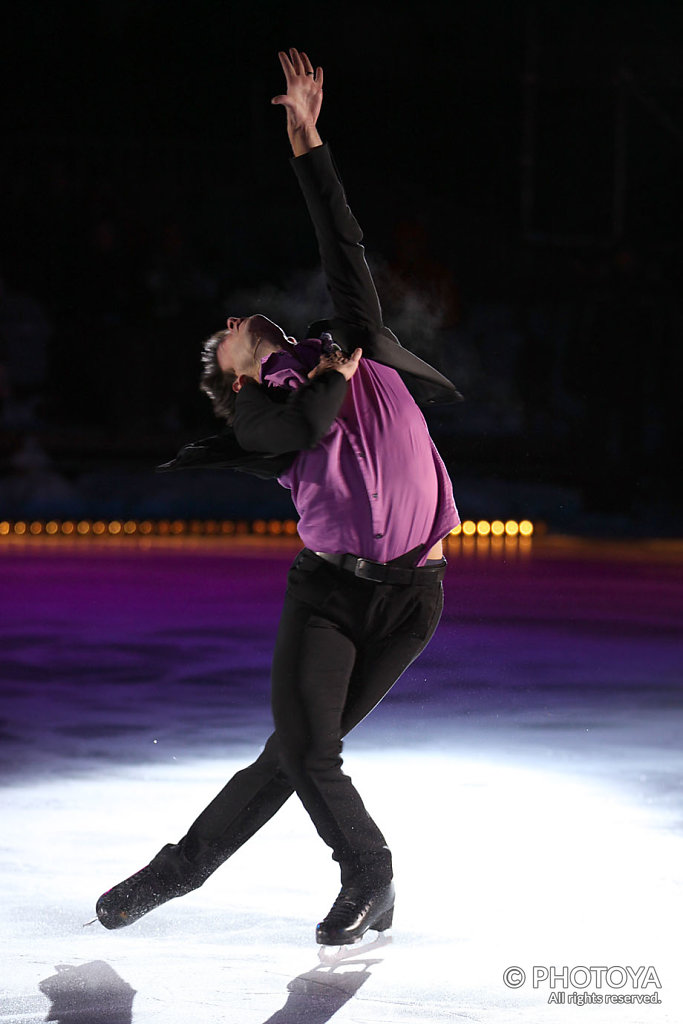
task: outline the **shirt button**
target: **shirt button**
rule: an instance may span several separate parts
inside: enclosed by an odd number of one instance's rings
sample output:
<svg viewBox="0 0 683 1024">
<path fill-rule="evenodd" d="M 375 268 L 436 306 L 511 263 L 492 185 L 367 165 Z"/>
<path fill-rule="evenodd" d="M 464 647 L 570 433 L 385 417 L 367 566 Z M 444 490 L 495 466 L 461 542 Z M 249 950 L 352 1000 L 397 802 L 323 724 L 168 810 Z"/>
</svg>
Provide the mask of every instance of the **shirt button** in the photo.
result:
<svg viewBox="0 0 683 1024">
<path fill-rule="evenodd" d="M 383 537 L 385 535 L 382 533 L 378 533 L 374 535 L 375 537 L 375 539 L 379 539 Z"/>
<path fill-rule="evenodd" d="M 378 495 L 377 493 L 373 493 L 372 496 L 373 499 L 375 499 L 379 496 Z"/>
</svg>

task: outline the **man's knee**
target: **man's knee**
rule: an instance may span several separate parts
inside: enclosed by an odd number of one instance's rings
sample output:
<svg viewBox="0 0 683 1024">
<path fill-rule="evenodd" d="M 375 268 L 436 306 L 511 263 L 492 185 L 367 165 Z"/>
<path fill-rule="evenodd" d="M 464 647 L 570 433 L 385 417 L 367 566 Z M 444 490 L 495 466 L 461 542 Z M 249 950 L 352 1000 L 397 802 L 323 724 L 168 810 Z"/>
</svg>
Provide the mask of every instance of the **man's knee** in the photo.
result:
<svg viewBox="0 0 683 1024">
<path fill-rule="evenodd" d="M 332 774 L 338 772 L 342 767 L 341 746 L 341 741 L 323 746 L 316 744 L 288 745 L 280 745 L 280 764 L 282 769 L 293 783 L 302 778 Z"/>
</svg>

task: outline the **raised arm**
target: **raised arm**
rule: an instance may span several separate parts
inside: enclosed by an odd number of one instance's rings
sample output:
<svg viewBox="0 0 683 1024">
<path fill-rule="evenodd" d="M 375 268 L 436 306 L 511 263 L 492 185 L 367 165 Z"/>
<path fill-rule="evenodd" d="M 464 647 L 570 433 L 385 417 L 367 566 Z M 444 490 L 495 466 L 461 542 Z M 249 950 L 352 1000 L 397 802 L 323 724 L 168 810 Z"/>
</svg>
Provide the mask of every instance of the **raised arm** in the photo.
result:
<svg viewBox="0 0 683 1024">
<path fill-rule="evenodd" d="M 295 48 L 291 48 L 289 54 L 284 51 L 279 51 L 279 59 L 284 72 L 287 86 L 287 93 L 273 97 L 271 103 L 285 107 L 287 118 L 287 130 L 294 157 L 298 157 L 323 144 L 316 126 L 322 103 L 323 93 L 323 70 L 320 66 L 314 70 L 309 58 L 304 52 L 299 53 Z"/>
<path fill-rule="evenodd" d="M 292 48 L 288 53 L 280 52 L 279 56 L 287 84 L 287 93 L 273 98 L 272 103 L 284 106 L 287 113 L 287 130 L 294 156 L 292 165 L 300 184 L 316 234 L 322 267 L 330 293 L 336 318 L 347 323 L 376 329 L 382 326 L 381 308 L 371 275 L 365 259 L 362 232 L 348 205 L 342 184 L 334 166 L 329 148 L 323 144 L 316 126 L 322 103 L 323 70 L 319 67 L 314 70 L 307 55 Z"/>
</svg>

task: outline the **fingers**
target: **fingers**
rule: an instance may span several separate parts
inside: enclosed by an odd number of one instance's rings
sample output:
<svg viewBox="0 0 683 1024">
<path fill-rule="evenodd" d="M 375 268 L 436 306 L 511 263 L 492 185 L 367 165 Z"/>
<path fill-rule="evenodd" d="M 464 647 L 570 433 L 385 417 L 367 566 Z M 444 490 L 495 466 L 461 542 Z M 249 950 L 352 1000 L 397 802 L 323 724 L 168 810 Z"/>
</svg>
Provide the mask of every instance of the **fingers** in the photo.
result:
<svg viewBox="0 0 683 1024">
<path fill-rule="evenodd" d="M 322 85 L 322 67 L 314 69 L 309 57 L 305 52 L 299 52 L 296 48 L 292 47 L 287 51 L 279 51 L 278 55 L 288 83 L 298 77 L 312 76 L 316 84 Z"/>
<path fill-rule="evenodd" d="M 300 54 L 304 69 L 306 75 L 312 77 L 314 82 L 321 87 L 323 78 L 323 69 L 319 66 L 314 70 L 313 66 L 307 54 L 303 50 Z"/>
<path fill-rule="evenodd" d="M 306 71 L 301 57 L 297 49 L 292 46 L 289 51 L 289 55 L 294 69 L 297 75 L 304 75 Z"/>
<path fill-rule="evenodd" d="M 319 375 L 331 371 L 336 371 L 342 374 L 347 381 L 351 380 L 357 371 L 362 354 L 362 348 L 357 348 L 349 357 L 345 357 L 337 355 L 322 356 L 319 362 L 307 375 L 309 379 L 313 379 Z"/>
<path fill-rule="evenodd" d="M 323 356 L 315 367 L 312 368 L 307 375 L 309 379 L 312 379 L 323 373 L 331 370 L 337 368 L 339 362 L 327 356 Z"/>
<path fill-rule="evenodd" d="M 286 52 L 284 51 L 279 51 L 278 56 L 287 81 L 288 83 L 291 78 L 295 77 L 292 64 Z"/>
</svg>

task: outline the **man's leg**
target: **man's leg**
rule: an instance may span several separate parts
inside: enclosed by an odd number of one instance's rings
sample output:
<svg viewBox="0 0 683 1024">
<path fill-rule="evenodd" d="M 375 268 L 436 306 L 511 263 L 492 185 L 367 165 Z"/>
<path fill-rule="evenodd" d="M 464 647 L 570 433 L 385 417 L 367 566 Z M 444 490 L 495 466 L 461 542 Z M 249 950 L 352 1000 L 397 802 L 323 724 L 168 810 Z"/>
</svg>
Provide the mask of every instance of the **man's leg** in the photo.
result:
<svg viewBox="0 0 683 1024">
<path fill-rule="evenodd" d="M 333 587 L 322 587 L 314 579 L 290 590 L 285 603 L 273 661 L 273 710 L 282 764 L 321 837 L 332 850 L 341 867 L 342 885 L 360 878 L 377 883 L 391 880 L 391 857 L 382 833 L 369 815 L 350 778 L 342 770 L 342 739 L 383 697 L 428 642 L 438 623 L 443 603 L 441 583 L 399 587 L 359 580 L 344 570 L 323 569 L 324 576 L 336 575 Z M 322 600 L 306 600 L 315 594 Z"/>
<path fill-rule="evenodd" d="M 276 755 L 277 741 L 273 734 L 257 760 L 236 774 L 203 811 L 179 842 L 166 844 L 147 866 L 103 894 L 97 902 L 96 910 L 98 918 L 105 927 L 112 929 L 126 926 L 172 898 L 183 895 L 199 887 L 216 869 L 273 816 L 295 790 L 279 768 Z"/>
<path fill-rule="evenodd" d="M 441 616 L 444 595 L 440 584 L 397 587 L 360 581 L 338 569 L 337 587 L 314 605 L 295 600 L 286 601 L 273 664 L 273 706 L 283 765 L 323 840 L 330 846 L 341 867 L 342 889 L 328 914 L 315 930 L 318 943 L 334 945 L 357 941 L 370 927 L 382 931 L 392 925 L 394 898 L 390 850 L 351 781 L 341 770 L 342 737 L 372 710 L 429 641 Z M 292 588 L 300 599 L 307 588 Z"/>
<path fill-rule="evenodd" d="M 168 884 L 186 893 L 198 887 L 271 818 L 294 792 L 293 787 L 279 766 L 277 739 L 273 733 L 256 760 L 234 775 L 191 825 L 186 835 L 176 844 L 166 844 L 148 865 Z"/>
<path fill-rule="evenodd" d="M 323 840 L 333 850 L 333 857 L 340 863 L 343 883 L 350 880 L 360 853 L 384 855 L 386 871 L 391 879 L 390 858 L 384 838 L 368 814 L 350 777 L 342 771 L 342 719 L 356 657 L 356 645 L 336 622 L 308 605 L 287 597 L 273 659 L 273 713 L 282 766 Z"/>
</svg>

